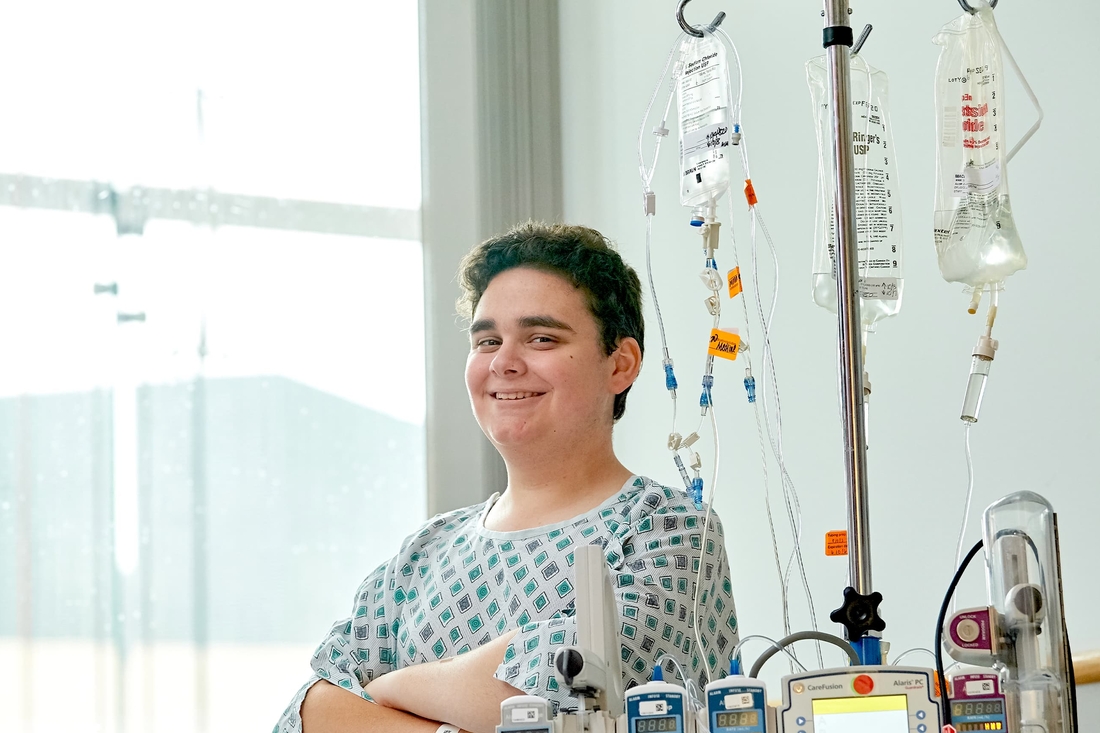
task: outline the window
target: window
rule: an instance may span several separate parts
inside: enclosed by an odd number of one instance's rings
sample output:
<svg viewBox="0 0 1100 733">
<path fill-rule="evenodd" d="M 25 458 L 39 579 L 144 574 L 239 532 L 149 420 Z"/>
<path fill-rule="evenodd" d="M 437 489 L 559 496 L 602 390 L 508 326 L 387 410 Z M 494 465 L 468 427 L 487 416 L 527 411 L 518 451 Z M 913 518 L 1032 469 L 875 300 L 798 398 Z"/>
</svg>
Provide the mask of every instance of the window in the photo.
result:
<svg viewBox="0 0 1100 733">
<path fill-rule="evenodd" d="M 8 115 L 0 116 L 0 269 L 0 663 L 0 684 L 14 731 L 235 731 L 272 725 L 309 671 L 309 657 L 333 620 L 348 613 L 356 586 L 424 517 L 424 322 L 419 222 L 420 186 L 417 4 L 312 3 L 307 10 L 242 0 L 222 0 L 169 8 L 117 0 L 99 4 L 33 3 L 10 9 L 0 37 L 0 64 L 21 72 L 0 75 Z"/>
</svg>

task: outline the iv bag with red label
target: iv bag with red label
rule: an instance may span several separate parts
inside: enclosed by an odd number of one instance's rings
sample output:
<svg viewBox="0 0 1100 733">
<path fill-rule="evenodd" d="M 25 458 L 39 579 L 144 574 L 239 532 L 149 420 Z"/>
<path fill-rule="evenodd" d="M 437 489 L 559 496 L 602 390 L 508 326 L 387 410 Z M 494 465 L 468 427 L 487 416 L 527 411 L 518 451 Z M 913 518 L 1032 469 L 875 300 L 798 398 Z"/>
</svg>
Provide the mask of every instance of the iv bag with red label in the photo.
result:
<svg viewBox="0 0 1100 733">
<path fill-rule="evenodd" d="M 962 283 L 979 291 L 987 285 L 995 285 L 1027 266 L 1027 257 L 1013 218 L 1006 164 L 1038 127 L 1038 121 L 1010 152 L 1007 145 L 1004 70 L 1003 59 L 1008 58 L 1038 110 L 1038 104 L 998 32 L 991 7 L 979 0 L 974 14 L 964 14 L 943 27 L 932 41 L 941 47 L 936 73 L 935 95 L 936 113 L 936 178 L 934 220 L 934 236 L 940 272 L 946 281 Z"/>
</svg>

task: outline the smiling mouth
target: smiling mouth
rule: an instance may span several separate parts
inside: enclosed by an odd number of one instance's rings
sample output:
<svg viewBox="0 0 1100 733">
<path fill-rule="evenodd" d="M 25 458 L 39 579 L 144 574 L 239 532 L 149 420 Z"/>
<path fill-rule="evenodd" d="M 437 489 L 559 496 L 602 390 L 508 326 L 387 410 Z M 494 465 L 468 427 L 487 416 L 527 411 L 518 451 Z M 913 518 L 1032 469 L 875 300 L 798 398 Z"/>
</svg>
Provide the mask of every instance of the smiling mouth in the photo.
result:
<svg viewBox="0 0 1100 733">
<path fill-rule="evenodd" d="M 541 396 L 546 393 L 532 392 L 496 392 L 491 395 L 498 401 L 518 401 L 533 397 Z"/>
</svg>

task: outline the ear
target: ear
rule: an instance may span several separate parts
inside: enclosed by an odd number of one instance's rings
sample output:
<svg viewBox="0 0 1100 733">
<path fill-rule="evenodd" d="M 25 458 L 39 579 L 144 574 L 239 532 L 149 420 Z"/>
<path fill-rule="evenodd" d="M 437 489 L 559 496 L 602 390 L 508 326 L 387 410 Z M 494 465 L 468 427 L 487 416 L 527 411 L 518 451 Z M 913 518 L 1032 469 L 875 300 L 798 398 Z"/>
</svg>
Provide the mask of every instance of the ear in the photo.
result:
<svg viewBox="0 0 1100 733">
<path fill-rule="evenodd" d="M 625 337 L 620 340 L 618 347 L 610 356 L 613 366 L 613 371 L 611 377 L 611 386 L 614 394 L 620 394 L 632 385 L 639 375 L 642 362 L 642 352 L 637 340 L 632 337 Z"/>
</svg>

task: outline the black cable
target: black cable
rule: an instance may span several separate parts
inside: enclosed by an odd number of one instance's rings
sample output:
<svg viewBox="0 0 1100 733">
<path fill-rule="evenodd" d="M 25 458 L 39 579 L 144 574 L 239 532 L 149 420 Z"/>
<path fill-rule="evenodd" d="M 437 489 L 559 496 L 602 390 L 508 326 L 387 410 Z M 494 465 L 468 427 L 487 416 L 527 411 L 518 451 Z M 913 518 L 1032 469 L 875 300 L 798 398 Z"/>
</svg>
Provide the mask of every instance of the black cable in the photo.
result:
<svg viewBox="0 0 1100 733">
<path fill-rule="evenodd" d="M 951 600 L 963 574 L 971 561 L 983 547 L 983 541 L 979 540 L 970 550 L 960 564 L 948 588 L 940 610 L 937 622 L 935 637 L 935 646 L 936 668 L 942 688 L 941 695 L 944 702 L 944 724 L 951 724 L 952 720 L 947 678 L 944 671 L 942 645 L 943 627 Z"/>
<path fill-rule="evenodd" d="M 1064 614 L 1063 612 L 1062 627 L 1064 639 L 1064 647 L 1068 670 L 1069 684 L 1069 691 L 1071 706 L 1071 712 L 1073 724 L 1073 733 L 1078 733 L 1079 729 L 1075 674 L 1070 645 L 1068 631 L 1065 625 Z"/>
</svg>

